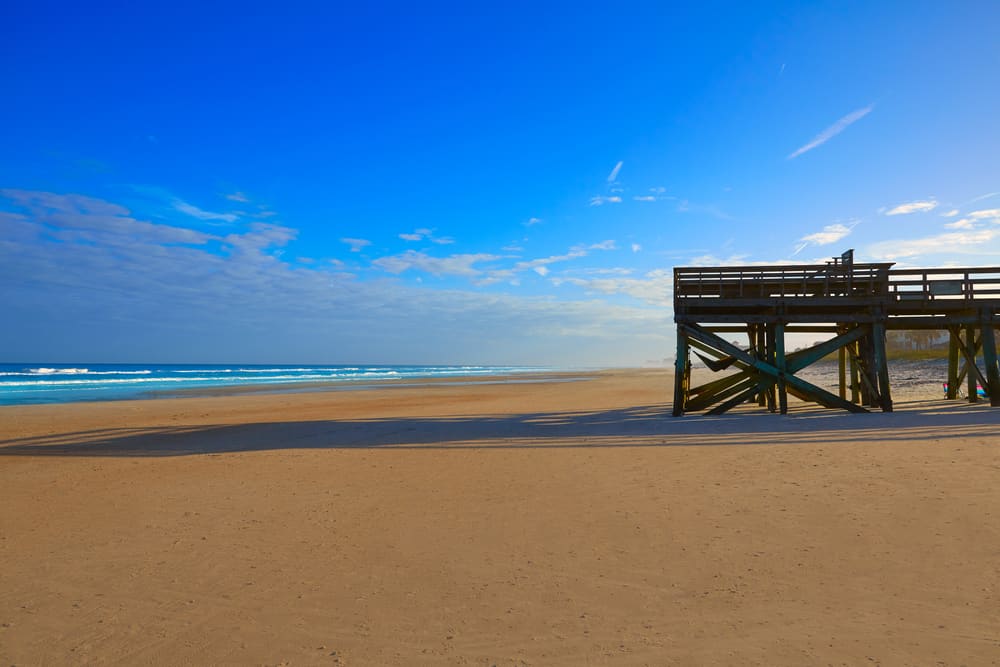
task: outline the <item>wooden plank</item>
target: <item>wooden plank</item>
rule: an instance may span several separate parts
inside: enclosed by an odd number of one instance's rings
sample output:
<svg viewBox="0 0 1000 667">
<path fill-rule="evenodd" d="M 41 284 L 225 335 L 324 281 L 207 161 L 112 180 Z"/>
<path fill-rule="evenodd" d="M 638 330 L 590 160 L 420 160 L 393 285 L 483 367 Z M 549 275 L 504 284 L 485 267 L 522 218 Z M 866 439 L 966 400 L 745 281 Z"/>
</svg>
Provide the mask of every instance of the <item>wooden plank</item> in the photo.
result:
<svg viewBox="0 0 1000 667">
<path fill-rule="evenodd" d="M 759 392 L 759 387 L 755 384 L 742 393 L 717 406 L 708 412 L 707 415 L 716 416 L 720 415 L 739 404 L 746 402 L 752 399 L 755 393 Z"/>
<path fill-rule="evenodd" d="M 799 350 L 788 355 L 787 368 L 788 372 L 795 373 L 816 362 L 844 346 L 861 338 L 866 333 L 867 329 L 860 327 L 853 327 L 848 331 L 833 338 L 803 350 Z"/>
<path fill-rule="evenodd" d="M 757 374 L 751 368 L 690 389 L 688 403 L 691 403 L 695 397 L 700 396 L 704 394 L 711 395 L 722 391 L 746 378 L 750 374 Z"/>
<path fill-rule="evenodd" d="M 935 296 L 962 295 L 963 293 L 964 281 L 960 280 L 939 280 L 928 282 L 928 291 L 930 295 Z"/>
<path fill-rule="evenodd" d="M 749 388 L 750 392 L 749 399 L 755 392 L 758 385 L 757 374 L 748 375 L 740 382 L 722 391 L 708 395 L 700 396 L 696 399 L 692 399 L 688 404 L 689 411 L 696 411 L 704 409 L 720 401 L 724 401 L 730 397 L 737 394 L 745 394 Z"/>
</svg>

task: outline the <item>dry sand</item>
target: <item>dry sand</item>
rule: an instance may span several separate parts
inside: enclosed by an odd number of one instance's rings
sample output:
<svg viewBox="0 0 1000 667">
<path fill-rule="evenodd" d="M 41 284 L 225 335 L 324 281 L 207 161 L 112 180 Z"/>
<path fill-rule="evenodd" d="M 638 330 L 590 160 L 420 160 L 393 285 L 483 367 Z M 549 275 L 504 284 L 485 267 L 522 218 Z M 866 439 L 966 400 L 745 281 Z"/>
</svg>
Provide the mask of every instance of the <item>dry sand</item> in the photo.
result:
<svg viewBox="0 0 1000 667">
<path fill-rule="evenodd" d="M 472 664 L 989 665 L 1000 661 L 1000 409 L 941 401 L 901 401 L 893 414 L 854 415 L 798 405 L 787 418 L 748 407 L 722 418 L 669 417 L 670 376 L 661 372 L 616 372 L 573 383 L 467 385 L 443 383 L 421 388 L 0 408 L 0 664 Z"/>
</svg>

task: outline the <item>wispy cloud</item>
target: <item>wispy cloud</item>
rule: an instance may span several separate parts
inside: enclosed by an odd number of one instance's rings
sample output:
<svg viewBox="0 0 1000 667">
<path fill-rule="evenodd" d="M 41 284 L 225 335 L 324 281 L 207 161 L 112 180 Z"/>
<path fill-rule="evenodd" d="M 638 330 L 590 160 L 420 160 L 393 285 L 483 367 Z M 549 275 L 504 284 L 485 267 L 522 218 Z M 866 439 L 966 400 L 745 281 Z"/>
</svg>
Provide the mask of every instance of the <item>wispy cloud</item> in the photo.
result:
<svg viewBox="0 0 1000 667">
<path fill-rule="evenodd" d="M 508 268 L 495 269 L 488 272 L 477 284 L 486 285 L 515 279 L 517 274 L 527 271 L 533 271 L 543 276 L 548 275 L 550 265 L 586 257 L 591 251 L 598 250 L 605 251 L 617 249 L 616 241 L 612 240 L 607 240 L 589 245 L 578 245 L 571 248 L 567 253 L 529 260 L 520 261 Z M 538 270 L 544 267 L 544 271 Z"/>
<path fill-rule="evenodd" d="M 641 245 L 637 243 L 633 243 L 632 245 L 631 243 L 631 249 L 633 253 L 637 253 L 642 249 Z"/>
<path fill-rule="evenodd" d="M 969 204 L 988 199 L 1000 195 L 1000 192 L 991 192 L 974 198 L 965 203 Z"/>
<path fill-rule="evenodd" d="M 989 220 L 1000 221 L 1000 208 L 996 209 L 991 209 L 974 211 L 967 214 L 969 218 L 976 220 L 991 219 Z"/>
<path fill-rule="evenodd" d="M 975 229 L 976 225 L 973 221 L 968 218 L 961 218 L 961 219 L 945 224 L 944 227 L 948 229 L 963 230 Z"/>
<path fill-rule="evenodd" d="M 146 223 L 118 204 L 78 195 L 6 190 L 0 210 L 4 262 L 0 262 L 0 300 L 10 321 L 35 322 L 38 327 L 58 327 L 60 322 L 74 321 L 73 340 L 56 336 L 51 342 L 33 340 L 36 327 L 0 327 L 0 346 L 12 356 L 49 358 L 66 353 L 66 344 L 88 356 L 130 360 L 156 347 L 167 361 L 193 361 L 190 350 L 223 363 L 241 363 L 268 354 L 271 362 L 294 363 L 305 358 L 345 363 L 374 356 L 387 363 L 404 363 L 429 356 L 443 363 L 479 363 L 551 365 L 640 363 L 660 356 L 669 345 L 670 317 L 666 310 L 616 305 L 599 299 L 577 300 L 547 296 L 524 297 L 471 290 L 422 288 L 388 277 L 360 280 L 343 271 L 345 264 L 318 259 L 312 266 L 281 257 L 282 244 L 295 237 L 297 230 L 267 224 L 240 230 L 225 237 L 176 225 Z M 261 340 L 270 341 L 262 353 Z"/>
<path fill-rule="evenodd" d="M 351 252 L 360 252 L 364 248 L 371 245 L 371 241 L 365 239 L 355 238 L 341 238 L 340 241 L 350 246 Z"/>
<path fill-rule="evenodd" d="M 437 276 L 453 275 L 458 276 L 473 277 L 483 274 L 481 270 L 474 265 L 499 259 L 499 256 L 488 254 L 458 254 L 445 257 L 434 257 L 422 252 L 409 250 L 401 254 L 379 258 L 373 261 L 373 265 L 389 273 L 398 274 L 411 270 L 422 271 Z"/>
<path fill-rule="evenodd" d="M 225 195 L 226 199 L 237 202 L 246 203 L 250 201 L 246 194 L 240 191 L 233 193 Z"/>
<path fill-rule="evenodd" d="M 439 237 L 434 235 L 434 230 L 426 228 L 420 228 L 411 233 L 402 233 L 398 235 L 399 238 L 407 241 L 411 241 L 415 242 L 425 240 L 441 245 L 449 245 L 455 242 L 453 238 L 449 237 Z"/>
<path fill-rule="evenodd" d="M 623 165 L 623 161 L 618 161 L 610 173 L 607 178 L 607 183 L 614 183 L 617 179 L 619 173 Z"/>
<path fill-rule="evenodd" d="M 673 275 L 669 269 L 657 269 L 647 273 L 641 278 L 612 277 L 608 278 L 585 278 L 569 277 L 553 278 L 552 283 L 557 286 L 570 285 L 580 287 L 590 293 L 597 293 L 611 295 L 625 295 L 652 305 L 661 306 L 672 306 Z"/>
<path fill-rule="evenodd" d="M 799 148 L 788 156 L 789 160 L 794 159 L 801 155 L 822 145 L 868 114 L 873 110 L 874 105 L 868 106 L 854 111 L 846 115 L 814 137 L 811 141 Z"/>
<path fill-rule="evenodd" d="M 635 201 L 646 202 L 654 202 L 664 200 L 672 200 L 677 198 L 675 197 L 666 195 L 666 188 L 662 187 L 653 187 L 648 190 L 649 194 L 641 195 L 635 195 L 631 198 Z"/>
<path fill-rule="evenodd" d="M 707 254 L 694 257 L 690 260 L 689 265 L 697 267 L 704 266 L 735 266 L 747 264 L 747 259 L 748 255 L 744 254 L 734 254 L 724 258 L 720 258 L 711 254 Z"/>
<path fill-rule="evenodd" d="M 217 213 L 204 210 L 193 205 L 178 198 L 174 198 L 172 202 L 173 207 L 180 212 L 203 221 L 221 221 L 229 223 L 235 222 L 239 217 L 232 213 Z"/>
<path fill-rule="evenodd" d="M 935 200 L 922 200 L 920 201 L 915 201 L 898 205 L 885 213 L 885 215 L 893 216 L 894 215 L 902 215 L 923 212 L 928 212 L 936 208 L 939 203 Z"/>
<path fill-rule="evenodd" d="M 856 220 L 847 225 L 839 223 L 824 226 L 822 230 L 805 236 L 799 239 L 799 244 L 793 253 L 793 257 L 810 245 L 828 245 L 839 241 L 849 235 L 853 231 L 851 230 L 861 222 Z"/>
<path fill-rule="evenodd" d="M 718 219 L 728 221 L 734 218 L 714 204 L 706 204 L 708 205 L 694 203 L 687 200 L 681 200 L 677 207 L 677 212 L 688 213 L 700 213 L 709 215 Z"/>
<path fill-rule="evenodd" d="M 960 209 L 953 209 L 951 210 L 941 214 L 942 217 L 954 217 L 958 215 L 960 211 L 958 210 Z"/>
<path fill-rule="evenodd" d="M 901 258 L 911 258 L 924 255 L 947 254 L 973 254 L 996 255 L 1000 253 L 997 249 L 990 250 L 986 246 L 1000 236 L 1000 227 L 987 229 L 968 231 L 958 231 L 921 238 L 884 241 L 871 246 L 868 250 L 868 254 L 879 259 L 894 260 Z"/>
<path fill-rule="evenodd" d="M 601 206 L 607 203 L 622 203 L 622 198 L 616 195 L 608 196 L 603 196 L 599 195 L 591 198 L 590 202 L 590 206 Z"/>
<path fill-rule="evenodd" d="M 542 223 L 543 219 L 536 217 L 531 217 L 523 224 L 528 227 L 530 227 Z"/>
</svg>

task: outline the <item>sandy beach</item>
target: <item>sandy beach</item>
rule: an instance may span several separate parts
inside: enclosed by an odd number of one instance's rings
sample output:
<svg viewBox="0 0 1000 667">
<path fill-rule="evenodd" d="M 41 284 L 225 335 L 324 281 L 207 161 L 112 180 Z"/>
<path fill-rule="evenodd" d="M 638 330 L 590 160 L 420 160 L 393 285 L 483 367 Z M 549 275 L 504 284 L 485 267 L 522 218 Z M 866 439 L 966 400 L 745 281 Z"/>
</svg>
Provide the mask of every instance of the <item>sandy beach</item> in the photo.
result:
<svg viewBox="0 0 1000 667">
<path fill-rule="evenodd" d="M 893 414 L 854 415 L 797 404 L 785 418 L 748 406 L 721 417 L 670 417 L 671 377 L 665 370 L 590 373 L 573 382 L 479 384 L 438 382 L 428 386 L 350 391 L 242 395 L 0 408 L 0 664 L 566 665 L 599 664 L 648 665 L 1000 665 L 1000 409 L 902 395 Z"/>
</svg>

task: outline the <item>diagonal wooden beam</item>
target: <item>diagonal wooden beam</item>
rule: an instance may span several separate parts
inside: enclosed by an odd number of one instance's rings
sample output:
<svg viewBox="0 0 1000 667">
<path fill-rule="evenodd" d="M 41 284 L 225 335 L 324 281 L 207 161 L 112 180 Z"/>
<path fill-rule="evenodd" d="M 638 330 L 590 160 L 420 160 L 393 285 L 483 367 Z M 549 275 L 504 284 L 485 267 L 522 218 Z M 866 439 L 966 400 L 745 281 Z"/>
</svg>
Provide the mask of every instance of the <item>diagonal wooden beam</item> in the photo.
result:
<svg viewBox="0 0 1000 667">
<path fill-rule="evenodd" d="M 869 412 L 862 407 L 849 402 L 830 392 L 797 377 L 790 372 L 783 373 L 773 366 L 765 361 L 756 359 L 747 353 L 716 335 L 694 324 L 680 324 L 679 328 L 684 330 L 685 335 L 727 353 L 776 381 L 783 376 L 786 386 L 795 388 L 807 395 L 811 400 L 827 407 L 844 409 L 854 413 Z"/>
<path fill-rule="evenodd" d="M 752 375 L 746 374 L 741 381 L 721 391 L 709 394 L 705 394 L 694 399 L 689 400 L 689 408 L 693 411 L 704 409 L 717 402 L 728 398 L 733 395 L 744 391 L 748 388 L 758 386 L 757 374 Z"/>
<path fill-rule="evenodd" d="M 787 355 L 787 372 L 794 373 L 818 361 L 848 344 L 862 338 L 866 332 L 865 327 L 857 326 L 848 331 L 833 338 L 803 350 L 799 350 Z"/>
<path fill-rule="evenodd" d="M 981 345 L 981 341 L 977 341 L 975 336 L 973 336 L 972 349 L 964 342 L 960 338 L 957 342 L 958 347 L 965 360 L 965 365 L 960 376 L 964 377 L 966 372 L 973 371 L 979 383 L 985 387 L 988 383 L 985 377 L 976 364 L 975 357 L 975 352 L 978 351 Z"/>
<path fill-rule="evenodd" d="M 749 386 L 746 390 L 725 402 L 715 407 L 706 414 L 713 416 L 717 416 L 723 414 L 732 408 L 751 399 L 761 389 L 755 381 L 751 386 Z"/>
<path fill-rule="evenodd" d="M 746 370 L 712 381 L 689 390 L 690 395 L 698 395 L 704 393 L 709 393 L 723 390 L 736 383 L 745 379 L 750 372 L 756 373 L 751 370 Z"/>
</svg>

